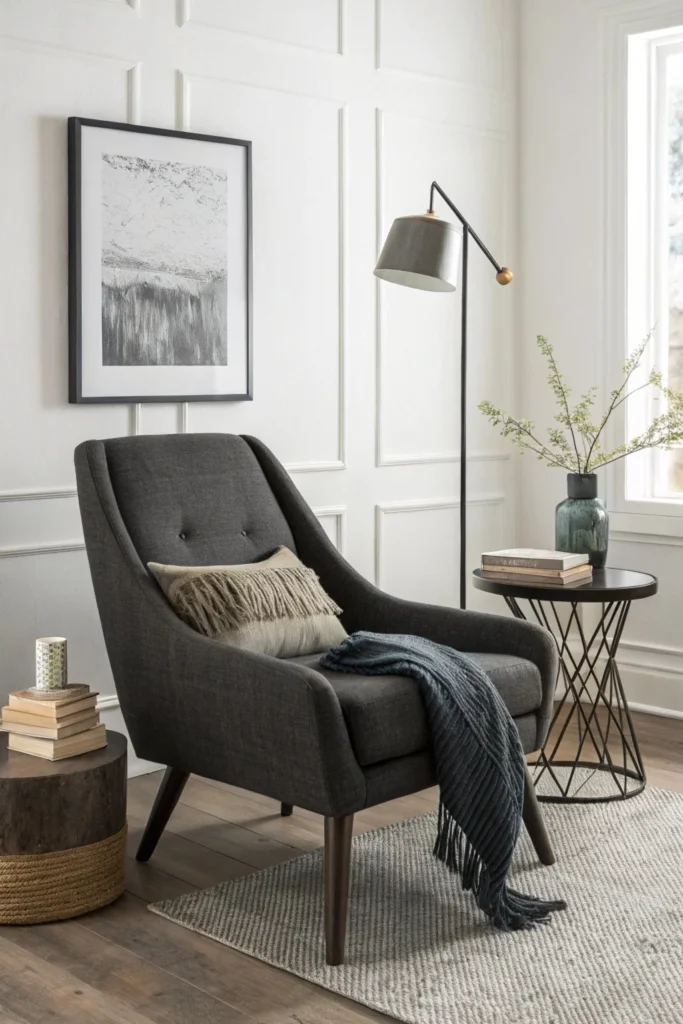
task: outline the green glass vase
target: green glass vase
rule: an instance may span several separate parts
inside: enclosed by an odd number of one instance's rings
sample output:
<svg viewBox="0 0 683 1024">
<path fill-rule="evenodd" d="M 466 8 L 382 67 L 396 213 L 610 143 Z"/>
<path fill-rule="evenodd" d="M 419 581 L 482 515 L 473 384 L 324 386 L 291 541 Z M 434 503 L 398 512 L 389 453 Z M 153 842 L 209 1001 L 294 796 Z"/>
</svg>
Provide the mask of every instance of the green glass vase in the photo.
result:
<svg viewBox="0 0 683 1024">
<path fill-rule="evenodd" d="M 556 526 L 555 545 L 557 550 L 574 553 L 588 554 L 590 563 L 595 570 L 604 568 L 607 555 L 609 535 L 609 517 L 604 503 L 597 495 L 597 476 L 593 473 L 586 474 L 570 473 L 566 476 L 568 497 L 556 506 L 555 521 Z"/>
</svg>

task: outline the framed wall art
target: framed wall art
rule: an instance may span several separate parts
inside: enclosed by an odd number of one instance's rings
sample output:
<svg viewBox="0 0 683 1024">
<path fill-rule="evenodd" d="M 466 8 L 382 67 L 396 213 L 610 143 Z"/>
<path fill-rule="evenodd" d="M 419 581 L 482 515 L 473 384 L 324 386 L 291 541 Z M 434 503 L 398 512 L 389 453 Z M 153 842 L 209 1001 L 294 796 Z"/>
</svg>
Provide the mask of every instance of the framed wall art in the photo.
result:
<svg viewBox="0 0 683 1024">
<path fill-rule="evenodd" d="M 251 282 L 251 143 L 240 140 L 79 118 L 69 118 L 69 401 L 79 403 L 205 401 L 247 400 L 252 397 Z"/>
</svg>

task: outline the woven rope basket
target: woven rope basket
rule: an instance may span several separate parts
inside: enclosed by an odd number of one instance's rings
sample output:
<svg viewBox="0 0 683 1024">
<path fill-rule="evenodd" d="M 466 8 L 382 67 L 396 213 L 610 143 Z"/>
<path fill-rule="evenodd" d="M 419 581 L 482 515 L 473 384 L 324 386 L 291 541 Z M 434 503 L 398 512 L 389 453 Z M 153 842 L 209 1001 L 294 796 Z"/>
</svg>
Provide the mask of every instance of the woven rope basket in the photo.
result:
<svg viewBox="0 0 683 1024">
<path fill-rule="evenodd" d="M 94 844 L 41 854 L 0 856 L 0 924 L 33 924 L 66 919 L 86 913 L 113 902 L 124 890 L 125 872 L 126 825 L 120 832 Z"/>
</svg>

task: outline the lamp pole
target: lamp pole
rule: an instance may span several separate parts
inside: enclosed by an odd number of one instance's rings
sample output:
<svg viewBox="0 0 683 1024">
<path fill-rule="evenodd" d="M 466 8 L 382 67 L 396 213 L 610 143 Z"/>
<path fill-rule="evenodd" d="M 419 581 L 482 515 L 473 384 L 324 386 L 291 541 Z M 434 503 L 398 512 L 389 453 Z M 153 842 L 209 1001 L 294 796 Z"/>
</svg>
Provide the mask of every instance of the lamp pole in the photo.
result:
<svg viewBox="0 0 683 1024">
<path fill-rule="evenodd" d="M 459 587 L 460 609 L 466 609 L 466 551 L 467 529 L 467 466 L 466 462 L 467 440 L 467 348 L 469 236 L 471 236 L 496 270 L 496 278 L 501 285 L 508 284 L 512 279 L 512 272 L 499 264 L 466 219 L 437 182 L 433 180 L 430 190 L 429 214 L 434 215 L 434 193 L 438 193 L 460 222 L 462 227 L 462 249 L 461 278 L 462 293 L 461 306 L 461 352 L 460 411 L 460 552 Z"/>
<path fill-rule="evenodd" d="M 456 230 L 453 225 L 437 218 L 434 209 L 434 197 L 436 192 L 455 215 L 462 228 L 461 255 L 461 284 L 462 288 L 461 311 L 460 466 L 460 567 L 459 576 L 460 608 L 466 609 L 467 478 L 466 452 L 467 428 L 467 347 L 469 239 L 473 239 L 495 269 L 498 283 L 505 286 L 513 280 L 513 272 L 499 264 L 466 219 L 437 182 L 431 182 L 428 214 L 397 218 L 389 232 L 374 272 L 381 279 L 409 287 L 432 291 L 455 291 L 457 280 L 457 259 Z"/>
<path fill-rule="evenodd" d="M 467 328 L 468 306 L 468 251 L 470 230 L 468 224 L 463 224 L 462 261 L 461 334 L 460 431 L 460 558 L 459 576 L 460 608 L 466 609 L 466 552 L 467 530 L 467 465 L 466 461 L 467 443 Z"/>
</svg>

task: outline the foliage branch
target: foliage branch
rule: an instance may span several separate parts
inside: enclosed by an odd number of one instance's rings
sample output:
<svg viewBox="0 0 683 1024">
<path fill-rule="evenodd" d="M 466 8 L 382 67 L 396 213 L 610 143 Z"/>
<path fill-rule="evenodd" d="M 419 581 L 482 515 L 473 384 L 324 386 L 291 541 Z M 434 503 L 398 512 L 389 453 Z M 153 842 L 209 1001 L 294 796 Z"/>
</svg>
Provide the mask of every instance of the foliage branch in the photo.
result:
<svg viewBox="0 0 683 1024">
<path fill-rule="evenodd" d="M 653 334 L 652 330 L 630 355 L 622 369 L 623 381 L 610 393 L 608 405 L 602 416 L 595 415 L 596 387 L 590 387 L 572 406 L 572 392 L 558 368 L 552 345 L 545 336 L 537 336 L 537 345 L 547 364 L 549 386 L 554 395 L 558 408 L 554 426 L 547 428 L 547 440 L 542 439 L 533 421 L 514 417 L 485 400 L 479 404 L 479 409 L 499 431 L 522 451 L 530 451 L 549 466 L 585 474 L 642 450 L 657 448 L 668 449 L 683 442 L 683 394 L 664 386 L 661 372 L 653 369 L 642 384 L 629 388 Z M 612 415 L 637 392 L 648 387 L 653 387 L 665 401 L 664 412 L 656 416 L 645 430 L 613 449 L 604 450 L 602 444 L 605 429 Z"/>
</svg>

